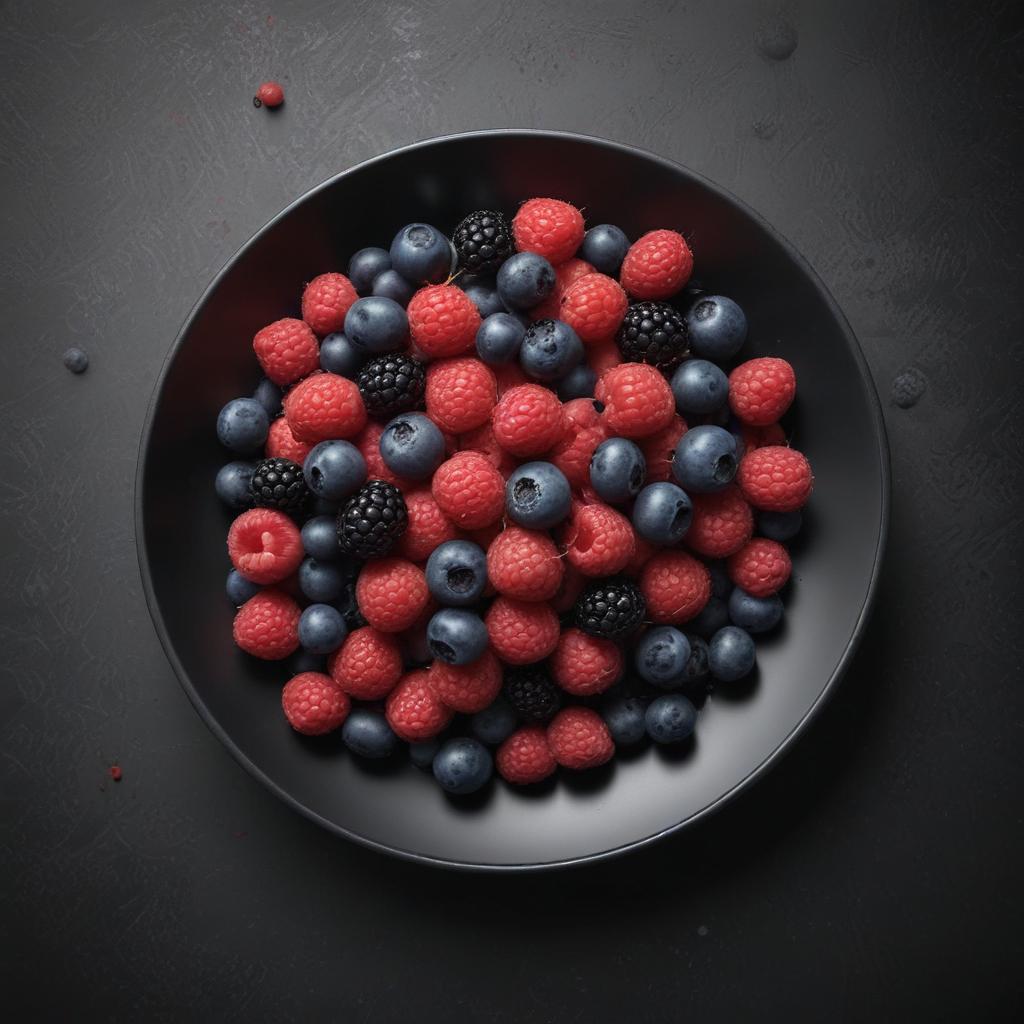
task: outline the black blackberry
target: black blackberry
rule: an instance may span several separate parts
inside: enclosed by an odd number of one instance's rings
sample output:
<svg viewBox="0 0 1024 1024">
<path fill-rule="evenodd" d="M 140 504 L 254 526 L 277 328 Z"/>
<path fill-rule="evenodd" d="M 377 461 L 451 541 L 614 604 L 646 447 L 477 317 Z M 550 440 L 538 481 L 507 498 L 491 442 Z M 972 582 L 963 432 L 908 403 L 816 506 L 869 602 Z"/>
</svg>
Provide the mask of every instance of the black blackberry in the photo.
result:
<svg viewBox="0 0 1024 1024">
<path fill-rule="evenodd" d="M 483 210 L 472 213 L 462 220 L 453 233 L 452 240 L 457 252 L 460 267 L 472 274 L 494 273 L 507 258 L 513 254 L 514 248 L 511 231 L 507 222 L 500 212 Z"/>
<path fill-rule="evenodd" d="M 643 622 L 646 612 L 646 603 L 638 587 L 632 581 L 622 578 L 612 578 L 588 585 L 576 602 L 574 613 L 576 624 L 582 631 L 591 635 L 616 640 L 624 637 L 634 630 Z"/>
<path fill-rule="evenodd" d="M 289 513 L 303 512 L 308 502 L 309 492 L 304 479 L 302 467 L 289 459 L 281 458 L 267 458 L 258 463 L 253 473 L 250 484 L 250 489 L 255 506 L 276 509 Z"/>
<path fill-rule="evenodd" d="M 361 612 L 356 595 L 356 580 L 353 579 L 345 583 L 341 596 L 335 603 L 337 608 L 342 613 L 347 629 L 351 632 L 368 624 Z"/>
<path fill-rule="evenodd" d="M 413 357 L 398 353 L 390 353 L 371 360 L 360 369 L 357 376 L 357 384 L 367 410 L 372 415 L 388 418 L 419 406 L 425 390 L 425 365 Z"/>
<path fill-rule="evenodd" d="M 541 666 L 537 664 L 506 670 L 504 680 L 504 696 L 522 718 L 531 721 L 544 721 L 552 717 L 561 705 L 560 691 Z"/>
<path fill-rule="evenodd" d="M 400 490 L 392 484 L 379 480 L 371 480 L 345 502 L 338 514 L 337 527 L 340 545 L 345 552 L 360 558 L 369 558 L 386 554 L 405 532 L 408 524 L 408 513 L 406 504 Z"/>
<path fill-rule="evenodd" d="M 681 363 L 688 351 L 688 334 L 684 318 L 674 307 L 667 303 L 650 301 L 632 303 L 628 308 L 617 337 L 618 346 L 625 361 L 644 362 L 666 371 L 674 369 Z"/>
</svg>

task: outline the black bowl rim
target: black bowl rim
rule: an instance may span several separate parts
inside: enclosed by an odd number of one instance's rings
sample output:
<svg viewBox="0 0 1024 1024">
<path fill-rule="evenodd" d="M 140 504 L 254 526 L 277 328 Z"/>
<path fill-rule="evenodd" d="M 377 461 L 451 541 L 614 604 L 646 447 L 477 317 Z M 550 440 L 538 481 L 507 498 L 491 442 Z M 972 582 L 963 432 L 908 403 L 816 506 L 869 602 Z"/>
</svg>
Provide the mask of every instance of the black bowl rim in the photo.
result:
<svg viewBox="0 0 1024 1024">
<path fill-rule="evenodd" d="M 887 433 L 878 394 L 862 350 L 846 318 L 820 277 L 795 246 L 759 213 L 735 195 L 689 167 L 636 146 L 574 132 L 537 129 L 504 128 L 468 131 L 423 139 L 360 162 L 328 178 L 291 202 L 237 249 L 218 272 L 188 314 L 161 366 L 146 414 L 139 447 L 134 496 L 137 557 L 147 604 L 161 645 L 183 689 L 207 726 L 246 770 L 287 805 L 329 831 L 377 851 L 422 864 L 469 871 L 498 873 L 549 870 L 606 860 L 646 846 L 693 825 L 723 807 L 756 782 L 791 749 L 837 688 L 863 635 L 876 598 L 881 567 L 888 539 L 891 505 L 891 467 Z M 638 156 L 689 177 L 751 218 L 776 239 L 806 275 L 828 307 L 855 358 L 861 385 L 869 397 L 881 469 L 881 522 L 868 587 L 855 626 L 833 672 L 807 712 L 769 756 L 730 789 L 704 807 L 666 829 L 606 850 L 561 860 L 516 864 L 486 864 L 435 857 L 383 843 L 342 827 L 304 805 L 254 764 L 210 713 L 177 656 L 159 608 L 151 576 L 144 527 L 143 493 L 145 458 L 150 445 L 156 409 L 170 367 L 194 321 L 234 264 L 270 229 L 313 195 L 330 188 L 346 176 L 403 153 L 476 137 L 511 137 L 553 138 L 581 142 Z"/>
</svg>

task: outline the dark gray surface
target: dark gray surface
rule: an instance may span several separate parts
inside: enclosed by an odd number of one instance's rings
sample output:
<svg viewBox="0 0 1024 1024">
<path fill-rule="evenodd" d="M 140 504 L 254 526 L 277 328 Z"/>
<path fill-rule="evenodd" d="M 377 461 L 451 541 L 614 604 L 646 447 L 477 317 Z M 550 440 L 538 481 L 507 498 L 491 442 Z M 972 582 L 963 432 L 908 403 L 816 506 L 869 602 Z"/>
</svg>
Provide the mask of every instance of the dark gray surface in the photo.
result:
<svg viewBox="0 0 1024 1024">
<path fill-rule="evenodd" d="M 24 1014 L 130 1019 L 554 1020 L 799 1019 L 993 1019 L 1019 1008 L 1021 645 L 1019 641 L 1022 344 L 1019 19 L 1010 4 L 802 4 L 782 12 L 799 35 L 795 53 L 779 63 L 757 49 L 778 46 L 778 8 L 725 4 L 473 4 L 473 26 L 457 4 L 21 4 L 3 5 L 2 294 L 6 328 L 0 358 L 4 533 L 0 618 L 4 646 L 2 907 L 7 1002 Z M 928 384 L 916 406 L 886 405 L 896 483 L 892 541 L 877 614 L 848 680 L 811 734 L 764 784 L 692 836 L 590 871 L 514 880 L 447 875 L 387 860 L 334 839 L 289 811 L 236 767 L 189 706 L 160 650 L 142 599 L 133 539 L 131 490 L 139 429 L 160 362 L 193 300 L 238 244 L 295 196 L 339 168 L 402 143 L 448 131 L 504 125 L 575 129 L 639 144 L 695 167 L 761 210 L 816 266 L 860 336 L 885 402 L 895 375 L 913 367 Z M 289 98 L 279 115 L 252 109 L 250 95 L 265 76 L 283 80 Z M 59 361 L 68 344 L 85 347 L 93 362 L 84 377 L 70 376 Z M 123 782 L 106 780 L 111 761 L 124 765 Z"/>
</svg>

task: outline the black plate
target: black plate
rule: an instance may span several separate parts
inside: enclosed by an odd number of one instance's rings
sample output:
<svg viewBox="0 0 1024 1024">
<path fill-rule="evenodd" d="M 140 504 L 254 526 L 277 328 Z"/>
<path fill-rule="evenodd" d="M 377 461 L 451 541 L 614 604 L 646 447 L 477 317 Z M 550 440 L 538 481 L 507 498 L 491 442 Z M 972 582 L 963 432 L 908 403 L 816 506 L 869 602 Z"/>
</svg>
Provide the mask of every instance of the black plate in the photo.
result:
<svg viewBox="0 0 1024 1024">
<path fill-rule="evenodd" d="M 619 853 L 681 828 L 724 803 L 771 765 L 803 729 L 835 686 L 859 638 L 869 611 L 886 536 L 889 500 L 888 452 L 878 400 L 857 342 L 838 308 L 810 267 L 764 220 L 722 189 L 678 165 L 632 148 L 595 139 L 548 132 L 493 131 L 427 141 L 369 161 L 324 183 L 288 207 L 235 254 L 192 311 L 163 368 L 144 430 L 137 483 L 137 535 L 142 578 L 157 631 L 183 686 L 206 722 L 247 769 L 292 806 L 336 833 L 396 855 L 454 867 L 505 869 L 564 865 Z M 713 696 L 701 711 L 695 745 L 676 756 L 652 748 L 588 775 L 561 779 L 538 794 L 525 795 L 498 783 L 470 803 L 454 802 L 406 760 L 370 768 L 347 755 L 337 740 L 307 742 L 288 729 L 278 705 L 283 670 L 244 656 L 231 643 L 232 610 L 224 595 L 226 513 L 213 494 L 214 471 L 227 459 L 213 432 L 217 411 L 231 397 L 250 394 L 260 375 L 250 345 L 255 330 L 281 316 L 296 314 L 303 283 L 323 270 L 343 269 L 355 248 L 388 242 L 405 222 L 424 219 L 448 231 L 470 209 L 497 207 L 513 213 L 518 203 L 537 194 L 567 198 L 583 208 L 589 223 L 616 222 L 632 237 L 662 225 L 684 230 L 696 254 L 696 274 L 709 288 L 734 297 L 745 308 L 753 328 L 744 355 L 779 354 L 794 363 L 800 387 L 792 427 L 817 476 L 805 533 L 794 552 L 794 574 L 783 632 L 758 644 L 759 671 L 753 680 Z"/>
</svg>

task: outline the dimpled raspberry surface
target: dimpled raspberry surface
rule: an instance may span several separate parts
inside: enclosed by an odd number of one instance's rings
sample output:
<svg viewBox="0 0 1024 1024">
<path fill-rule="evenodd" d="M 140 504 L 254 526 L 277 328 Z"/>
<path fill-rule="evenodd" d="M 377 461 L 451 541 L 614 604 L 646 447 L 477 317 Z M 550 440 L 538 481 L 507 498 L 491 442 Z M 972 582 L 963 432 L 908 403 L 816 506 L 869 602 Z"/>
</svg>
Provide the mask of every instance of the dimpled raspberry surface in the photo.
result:
<svg viewBox="0 0 1024 1024">
<path fill-rule="evenodd" d="M 685 239 L 677 232 L 665 229 L 659 229 L 646 233 L 630 247 L 625 256 L 620 273 L 620 280 L 624 290 L 637 299 L 666 299 L 679 291 L 689 279 L 693 268 L 693 255 Z"/>
<path fill-rule="evenodd" d="M 436 696 L 449 708 L 457 712 L 472 714 L 482 710 L 490 705 L 500 692 L 502 681 L 502 670 L 499 661 L 491 651 L 486 651 L 479 659 L 466 665 L 451 665 L 436 660 L 430 665 L 428 681 Z"/>
<path fill-rule="evenodd" d="M 555 266 L 555 287 L 545 300 L 533 309 L 530 315 L 533 320 L 550 319 L 559 319 L 561 311 L 561 300 L 567 289 L 582 276 L 596 272 L 594 267 L 590 263 L 575 257 Z"/>
<path fill-rule="evenodd" d="M 686 544 L 696 553 L 712 559 L 721 559 L 733 554 L 749 541 L 753 531 L 753 512 L 737 486 L 731 486 L 717 493 L 693 495 L 692 500 L 693 506 L 691 523 L 685 538 Z"/>
<path fill-rule="evenodd" d="M 688 428 L 685 420 L 677 414 L 673 416 L 668 425 L 654 433 L 637 441 L 646 462 L 646 482 L 650 483 L 670 480 L 671 476 L 671 468 L 676 447 L 680 439 Z"/>
<path fill-rule="evenodd" d="M 351 306 L 358 298 L 357 292 L 347 277 L 340 273 L 326 273 L 318 276 L 309 282 L 303 293 L 301 307 L 303 319 L 315 333 L 321 336 L 342 330 L 346 314 Z"/>
<path fill-rule="evenodd" d="M 791 406 L 796 390 L 796 378 L 792 367 L 785 359 L 765 357 L 747 361 L 736 367 L 729 376 L 729 405 L 733 412 L 743 424 L 762 428 L 778 421 Z"/>
<path fill-rule="evenodd" d="M 610 760 L 616 750 L 607 726 L 593 709 L 577 706 L 562 709 L 547 727 L 547 738 L 549 746 L 558 764 L 573 770 L 583 770 L 600 766 Z"/>
<path fill-rule="evenodd" d="M 356 590 L 356 597 L 361 611 L 369 625 L 382 632 L 395 633 L 405 631 L 416 621 L 427 604 L 429 597 L 425 576 L 422 569 L 406 559 L 389 557 L 370 560 L 359 575 Z"/>
<path fill-rule="evenodd" d="M 566 289 L 560 302 L 560 318 L 571 326 L 585 344 L 598 342 L 614 334 L 621 324 L 628 306 L 628 299 L 620 284 L 604 274 L 594 273 L 582 276 Z"/>
<path fill-rule="evenodd" d="M 619 680 L 623 671 L 623 654 L 619 646 L 610 640 L 588 635 L 575 627 L 564 631 L 550 660 L 552 678 L 568 693 L 583 697 L 592 696 L 605 691 Z"/>
<path fill-rule="evenodd" d="M 516 246 L 520 251 L 537 253 L 556 266 L 572 257 L 582 243 L 584 232 L 584 218 L 577 208 L 564 201 L 548 198 L 536 198 L 523 203 L 513 219 L 512 228 Z"/>
<path fill-rule="evenodd" d="M 368 480 L 382 480 L 398 487 L 405 493 L 411 488 L 418 485 L 406 481 L 392 472 L 384 461 L 380 451 L 379 441 L 386 427 L 382 424 L 370 421 L 353 441 L 363 456 L 366 463 Z"/>
<path fill-rule="evenodd" d="M 647 437 L 668 426 L 675 415 L 675 401 L 668 383 L 662 374 L 654 367 L 640 363 L 623 363 L 609 370 L 600 378 L 595 389 L 595 398 L 604 404 L 604 418 L 610 435 L 616 435 L 632 439 Z"/>
<path fill-rule="evenodd" d="M 319 348 L 315 334 L 304 321 L 293 318 L 283 318 L 263 328 L 254 336 L 253 347 L 260 365 L 267 377 L 278 385 L 289 385 L 317 370 L 319 366 Z"/>
<path fill-rule="evenodd" d="M 243 604 L 236 613 L 233 624 L 233 638 L 238 647 L 256 657 L 266 660 L 280 660 L 292 654 L 299 646 L 298 624 L 301 612 L 298 605 L 291 597 L 279 590 L 271 588 L 259 592 Z"/>
<path fill-rule="evenodd" d="M 745 497 L 755 508 L 768 511 L 787 512 L 802 508 L 810 496 L 813 486 L 813 477 L 810 466 L 804 455 L 794 449 L 782 446 L 765 446 L 747 454 L 740 461 L 736 480 Z"/>
<path fill-rule="evenodd" d="M 470 298 L 455 285 L 439 284 L 425 287 L 415 293 L 409 303 L 407 312 L 411 337 L 414 345 L 425 356 L 432 359 L 459 356 L 472 349 L 481 320 L 478 310 Z"/>
<path fill-rule="evenodd" d="M 590 577 L 610 576 L 619 572 L 629 563 L 635 551 L 636 535 L 628 519 L 621 513 L 607 505 L 596 503 L 577 506 L 566 528 L 564 541 L 569 562 L 584 575 Z"/>
<path fill-rule="evenodd" d="M 228 552 L 233 566 L 244 577 L 256 584 L 270 584 L 282 581 L 298 568 L 303 556 L 301 536 L 296 525 L 284 512 L 267 508 L 255 508 L 243 513 L 235 519 L 229 530 L 227 541 Z"/>
<path fill-rule="evenodd" d="M 588 483 L 590 461 L 597 446 L 608 437 L 606 424 L 592 399 L 580 398 L 565 403 L 563 408 L 565 425 L 563 438 L 549 451 L 548 459 L 565 475 L 571 486 L 578 489 L 584 487 Z"/>
<path fill-rule="evenodd" d="M 562 404 L 553 392 L 537 384 L 527 383 L 506 391 L 493 410 L 492 427 L 494 440 L 508 453 L 522 459 L 543 454 L 559 442 L 566 433 L 566 420 Z"/>
<path fill-rule="evenodd" d="M 701 561 L 684 552 L 668 550 L 659 553 L 651 558 L 642 569 L 640 577 L 640 588 L 646 602 L 648 618 L 659 624 L 679 625 L 697 616 L 707 603 L 711 595 L 711 581 L 709 571 Z"/>
<path fill-rule="evenodd" d="M 297 440 L 315 443 L 327 439 L 348 439 L 358 434 L 366 426 L 367 416 L 362 397 L 356 384 L 347 378 L 331 373 L 317 373 L 296 385 L 284 398 L 284 413 L 293 435 Z"/>
<path fill-rule="evenodd" d="M 781 543 L 765 538 L 754 538 L 729 558 L 727 565 L 730 578 L 739 587 L 755 597 L 766 597 L 778 591 L 788 581 L 791 571 L 791 560 L 787 550 Z"/>
<path fill-rule="evenodd" d="M 348 697 L 330 676 L 317 672 L 303 672 L 291 678 L 282 690 L 282 708 L 289 723 L 296 732 L 311 736 L 323 735 L 336 729 L 343 723 L 349 712 L 351 703 Z"/>
<path fill-rule="evenodd" d="M 482 455 L 476 452 L 457 452 L 436 470 L 432 484 L 432 494 L 439 506 L 457 526 L 466 529 L 481 529 L 500 519 L 504 509 L 504 479 L 499 471 Z"/>
<path fill-rule="evenodd" d="M 559 639 L 560 629 L 558 617 L 550 605 L 542 602 L 526 602 L 500 595 L 493 602 L 485 617 L 485 621 L 493 650 L 504 663 L 512 665 L 528 664 L 542 660 L 554 651 Z"/>
<path fill-rule="evenodd" d="M 268 458 L 285 458 L 302 465 L 306 457 L 315 445 L 311 442 L 300 441 L 295 438 L 285 416 L 280 416 L 271 422 L 265 447 L 265 453 Z"/>
<path fill-rule="evenodd" d="M 499 773 L 506 781 L 515 785 L 530 785 L 542 781 L 555 771 L 557 763 L 548 743 L 546 728 L 541 725 L 528 725 L 517 730 L 502 743 L 496 755 L 496 767 Z"/>
<path fill-rule="evenodd" d="M 328 666 L 330 675 L 350 697 L 362 700 L 377 700 L 386 697 L 394 688 L 402 674 L 403 665 L 401 653 L 397 641 L 390 635 L 379 631 L 368 625 L 350 633 L 339 650 L 329 659 Z"/>
<path fill-rule="evenodd" d="M 386 701 L 386 717 L 390 726 L 399 737 L 408 742 L 418 742 L 435 736 L 445 728 L 452 719 L 454 712 L 440 700 L 430 683 L 430 676 L 427 669 L 418 669 L 404 675 Z"/>
<path fill-rule="evenodd" d="M 564 573 L 564 565 L 556 546 L 547 533 L 512 526 L 507 528 L 492 541 L 487 551 L 487 566 L 488 578 L 498 593 L 523 601 L 550 601 L 559 591 Z"/>
<path fill-rule="evenodd" d="M 454 524 L 440 508 L 428 490 L 417 490 L 405 494 L 408 517 L 407 529 L 398 542 L 396 553 L 413 562 L 424 562 L 437 546 L 443 543 L 458 538 L 458 532 Z"/>
<path fill-rule="evenodd" d="M 427 415 L 444 431 L 460 434 L 478 427 L 488 421 L 497 401 L 496 379 L 490 368 L 476 358 L 453 358 L 432 364 L 427 370 L 425 398 Z"/>
</svg>

